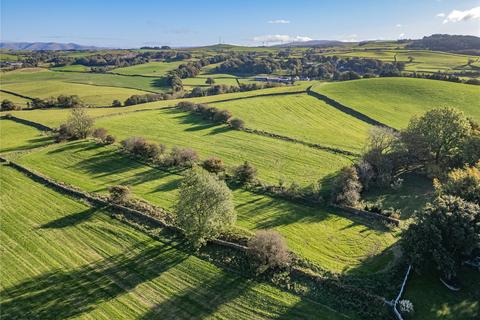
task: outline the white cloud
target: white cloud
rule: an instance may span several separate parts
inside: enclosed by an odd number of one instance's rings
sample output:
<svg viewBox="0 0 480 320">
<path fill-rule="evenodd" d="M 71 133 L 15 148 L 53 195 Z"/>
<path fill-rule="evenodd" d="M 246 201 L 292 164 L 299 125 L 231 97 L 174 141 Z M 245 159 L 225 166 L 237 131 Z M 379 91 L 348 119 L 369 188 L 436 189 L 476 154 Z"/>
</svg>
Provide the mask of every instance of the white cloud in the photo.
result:
<svg viewBox="0 0 480 320">
<path fill-rule="evenodd" d="M 444 19 L 443 23 L 453 22 L 454 23 L 464 21 L 480 19 L 480 6 L 464 11 L 454 10 L 448 14 L 448 16 Z"/>
<path fill-rule="evenodd" d="M 266 43 L 273 42 L 287 42 L 300 41 L 298 42 L 308 41 L 312 40 L 312 38 L 304 36 L 300 36 L 280 35 L 262 35 L 260 36 L 256 36 L 252 39 L 255 41 L 262 42 L 268 42 Z"/>
<path fill-rule="evenodd" d="M 444 16 L 445 18 L 445 13 L 440 13 L 436 15 L 438 16 L 437 17 L 443 18 Z"/>
<path fill-rule="evenodd" d="M 357 39 L 358 35 L 356 34 L 352 34 L 344 36 L 343 36 L 341 40 L 341 41 L 346 42 L 355 42 L 359 41 Z"/>
<path fill-rule="evenodd" d="M 403 27 L 403 25 L 401 24 L 396 24 L 396 27 L 399 28 Z"/>
<path fill-rule="evenodd" d="M 400 33 L 398 37 L 398 39 L 404 39 L 405 37 L 405 33 Z"/>
<path fill-rule="evenodd" d="M 275 20 L 271 20 L 267 22 L 270 24 L 289 24 L 290 22 L 289 20 L 279 19 Z"/>
</svg>

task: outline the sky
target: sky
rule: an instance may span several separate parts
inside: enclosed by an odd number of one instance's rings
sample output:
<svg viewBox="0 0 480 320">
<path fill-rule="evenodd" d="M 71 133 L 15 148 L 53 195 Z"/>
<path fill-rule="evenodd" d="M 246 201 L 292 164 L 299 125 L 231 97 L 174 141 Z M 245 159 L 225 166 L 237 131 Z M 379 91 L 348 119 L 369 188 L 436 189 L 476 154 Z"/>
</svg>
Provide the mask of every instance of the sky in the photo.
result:
<svg viewBox="0 0 480 320">
<path fill-rule="evenodd" d="M 269 45 L 292 41 L 321 40 L 340 40 L 345 41 L 413 39 L 436 33 L 463 34 L 480 36 L 480 0 L 330 0 L 242 0 L 238 1 L 218 0 L 137 0 L 133 1 L 117 0 L 0 0 L 0 40 L 12 42 L 68 42 L 105 47 L 128 48 L 159 45 L 180 46 L 195 46 L 222 43 L 242 45 Z"/>
</svg>

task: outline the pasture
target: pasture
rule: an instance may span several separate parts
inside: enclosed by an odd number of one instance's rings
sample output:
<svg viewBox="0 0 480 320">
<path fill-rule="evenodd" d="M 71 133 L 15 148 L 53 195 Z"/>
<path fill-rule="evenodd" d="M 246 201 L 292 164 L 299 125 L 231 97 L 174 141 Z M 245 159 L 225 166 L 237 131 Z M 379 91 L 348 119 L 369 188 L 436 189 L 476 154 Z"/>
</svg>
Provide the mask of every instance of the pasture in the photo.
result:
<svg viewBox="0 0 480 320">
<path fill-rule="evenodd" d="M 26 108 L 28 103 L 30 100 L 2 91 L 0 91 L 0 102 L 6 99 L 11 101 L 17 105 L 23 107 L 21 108 Z"/>
<path fill-rule="evenodd" d="M 24 150 L 38 147 L 53 142 L 53 138 L 49 135 L 41 131 L 26 125 L 20 124 L 11 120 L 1 119 L 0 122 L 0 153 Z"/>
<path fill-rule="evenodd" d="M 354 109 L 378 121 L 398 129 L 405 128 L 410 118 L 415 115 L 419 115 L 430 109 L 440 107 L 454 107 L 461 110 L 468 116 L 480 121 L 480 90 L 478 86 L 441 81 L 423 79 L 401 78 L 376 78 L 332 83 L 321 83 L 313 86 L 312 90 L 337 101 L 346 106 Z"/>
<path fill-rule="evenodd" d="M 234 189 L 234 199 L 238 218 L 237 225 L 250 230 L 273 228 L 281 232 L 294 252 L 331 271 L 338 272 L 347 271 L 362 274 L 383 269 L 391 258 L 387 253 L 381 254 L 396 241 L 396 236 L 368 219 L 347 216 L 330 208 L 311 207 L 252 193 L 242 189 Z M 112 146 L 103 147 L 90 141 L 79 141 L 66 144 L 54 145 L 16 158 L 16 161 L 34 170 L 57 180 L 91 192 L 106 193 L 109 186 L 121 184 L 129 185 L 134 195 L 171 211 L 176 200 L 178 187 L 182 176 L 165 172 L 142 164 L 118 152 L 117 148 Z M 379 254 L 377 260 L 368 258 Z"/>
<path fill-rule="evenodd" d="M 183 61 L 176 61 L 174 62 L 152 62 L 130 66 L 129 67 L 115 68 L 110 72 L 126 75 L 137 75 L 157 77 L 161 77 L 165 76 L 168 71 L 175 69 L 181 64 L 187 63 Z"/>
<path fill-rule="evenodd" d="M 90 207 L 52 191 L 3 164 L 0 167 L 2 214 L 0 218 L 2 228 L 0 233 L 2 256 L 0 260 L 0 287 L 2 318 L 30 318 L 53 319 L 73 317 L 83 319 L 150 319 L 155 316 L 164 319 L 192 318 L 200 316 L 206 319 L 256 319 L 286 317 L 309 319 L 344 319 L 343 315 L 320 304 L 303 300 L 299 297 L 267 285 L 243 278 L 230 271 L 225 271 L 184 251 L 184 245 L 161 239 L 155 240 L 141 232 L 112 218 L 100 209 Z M 19 198 L 18 194 L 29 194 Z"/>
</svg>

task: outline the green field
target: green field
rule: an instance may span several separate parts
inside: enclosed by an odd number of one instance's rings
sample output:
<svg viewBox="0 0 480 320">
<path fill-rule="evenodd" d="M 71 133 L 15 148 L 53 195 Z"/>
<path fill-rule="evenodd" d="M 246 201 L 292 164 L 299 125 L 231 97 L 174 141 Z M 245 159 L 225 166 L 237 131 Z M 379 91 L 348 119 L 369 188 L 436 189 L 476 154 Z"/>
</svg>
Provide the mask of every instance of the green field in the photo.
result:
<svg viewBox="0 0 480 320">
<path fill-rule="evenodd" d="M 9 319 L 31 318 L 48 319 L 70 318 L 93 319 L 151 319 L 156 316 L 165 319 L 190 319 L 194 317 L 221 319 L 253 319 L 289 317 L 307 319 L 343 319 L 342 315 L 317 303 L 302 300 L 297 296 L 279 290 L 268 285 L 257 283 L 220 269 L 184 251 L 182 244 L 155 240 L 138 231 L 111 218 L 101 210 L 89 207 L 57 193 L 33 181 L 5 165 L 0 165 L 2 211 L 0 236 L 2 256 L 0 260 L 0 289 L 2 318 Z M 26 193 L 29 197 L 18 197 Z"/>
<path fill-rule="evenodd" d="M 454 107 L 463 111 L 469 116 L 480 121 L 480 87 L 476 86 L 435 80 L 403 78 L 376 78 L 332 83 L 323 83 L 312 86 L 313 90 L 329 97 L 374 119 L 396 128 L 405 128 L 413 115 L 420 115 L 429 109 L 441 107 Z"/>
<path fill-rule="evenodd" d="M 370 126 L 338 110 L 315 98 L 304 93 L 292 95 L 253 98 L 210 104 L 216 107 L 229 110 L 237 117 L 245 121 L 246 127 L 291 137 L 308 142 L 351 151 L 360 152 L 364 146 Z"/>
<path fill-rule="evenodd" d="M 113 69 L 112 72 L 127 75 L 134 75 L 153 76 L 160 77 L 165 76 L 168 71 L 175 69 L 180 65 L 187 62 L 181 61 L 176 61 L 174 62 L 152 62 L 120 68 Z"/>
<path fill-rule="evenodd" d="M 385 264 L 376 265 L 373 261 L 369 264 L 362 263 L 369 257 L 380 253 L 395 241 L 394 235 L 363 219 L 343 216 L 329 209 L 310 207 L 251 193 L 241 189 L 236 189 L 234 195 L 239 226 L 252 230 L 270 228 L 278 229 L 286 238 L 290 248 L 295 252 L 309 259 L 326 269 L 337 272 L 352 270 L 362 273 L 383 268 Z M 88 191 L 105 193 L 109 186 L 119 184 L 129 184 L 134 194 L 155 204 L 171 210 L 177 196 L 177 188 L 181 180 L 181 176 L 171 174 L 143 165 L 120 154 L 115 147 L 102 147 L 91 142 L 79 142 L 56 145 L 19 157 L 16 161 L 43 174 Z"/>
<path fill-rule="evenodd" d="M 27 82 L 1 85 L 3 89 L 23 95 L 28 97 L 45 99 L 51 97 L 56 97 L 60 95 L 78 95 L 86 104 L 96 106 L 107 106 L 111 105 L 113 100 L 117 99 L 123 102 L 124 100 L 133 95 L 141 95 L 147 93 L 139 90 L 114 87 L 101 86 L 75 83 L 70 83 L 58 81 L 41 81 L 39 82 Z"/>
<path fill-rule="evenodd" d="M 52 137 L 36 129 L 26 125 L 20 124 L 11 120 L 0 119 L 0 153 L 23 150 L 38 147 L 53 142 Z"/>
<path fill-rule="evenodd" d="M 59 71 L 64 71 L 83 72 L 88 72 L 90 71 L 90 67 L 82 65 L 65 65 L 67 66 L 58 67 L 54 67 L 50 68 L 50 70 Z"/>
<path fill-rule="evenodd" d="M 9 100 L 13 102 L 17 105 L 23 107 L 21 108 L 25 108 L 27 107 L 27 103 L 31 100 L 20 97 L 19 97 L 15 95 L 1 91 L 0 92 L 0 101 L 2 101 L 5 99 Z"/>
<path fill-rule="evenodd" d="M 159 92 L 168 91 L 169 88 L 163 78 L 145 77 L 138 77 L 119 75 L 104 73 L 72 72 L 67 72 L 55 71 L 39 68 L 33 68 L 29 69 L 22 69 L 1 73 L 0 82 L 1 86 L 25 83 L 38 84 L 44 81 L 54 80 L 69 83 L 76 83 L 100 86 L 127 88 L 153 92 Z"/>
</svg>

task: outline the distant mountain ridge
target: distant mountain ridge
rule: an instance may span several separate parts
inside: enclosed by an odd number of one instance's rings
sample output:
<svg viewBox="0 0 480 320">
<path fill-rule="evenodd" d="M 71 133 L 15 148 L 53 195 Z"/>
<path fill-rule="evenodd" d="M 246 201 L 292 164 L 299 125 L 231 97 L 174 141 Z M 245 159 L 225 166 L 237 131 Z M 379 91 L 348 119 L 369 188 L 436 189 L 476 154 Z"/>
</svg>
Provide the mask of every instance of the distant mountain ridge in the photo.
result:
<svg viewBox="0 0 480 320">
<path fill-rule="evenodd" d="M 0 42 L 0 49 L 23 50 L 39 51 L 40 50 L 84 50 L 96 50 L 101 49 L 100 47 L 92 46 L 81 45 L 73 43 L 67 43 L 45 42 Z"/>
</svg>

